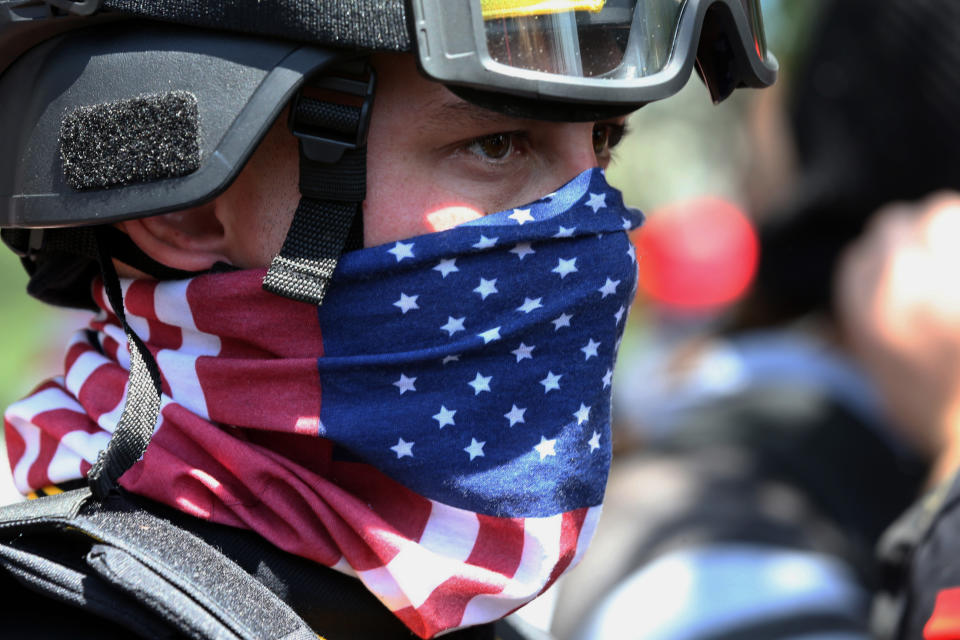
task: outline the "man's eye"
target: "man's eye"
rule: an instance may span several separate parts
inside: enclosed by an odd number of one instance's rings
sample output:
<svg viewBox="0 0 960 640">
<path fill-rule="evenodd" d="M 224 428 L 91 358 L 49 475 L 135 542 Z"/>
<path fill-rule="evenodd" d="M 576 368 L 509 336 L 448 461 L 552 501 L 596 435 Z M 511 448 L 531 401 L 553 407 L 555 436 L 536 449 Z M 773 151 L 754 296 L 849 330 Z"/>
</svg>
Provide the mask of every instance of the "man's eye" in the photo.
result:
<svg viewBox="0 0 960 640">
<path fill-rule="evenodd" d="M 468 148 L 473 152 L 485 159 L 492 160 L 504 160 L 513 150 L 513 138 L 512 134 L 506 133 L 499 133 L 478 138 L 469 144 Z"/>
<path fill-rule="evenodd" d="M 603 155 L 607 153 L 618 144 L 624 136 L 626 128 L 624 124 L 610 123 L 597 123 L 593 129 L 593 146 L 594 150 L 597 155 Z"/>
</svg>

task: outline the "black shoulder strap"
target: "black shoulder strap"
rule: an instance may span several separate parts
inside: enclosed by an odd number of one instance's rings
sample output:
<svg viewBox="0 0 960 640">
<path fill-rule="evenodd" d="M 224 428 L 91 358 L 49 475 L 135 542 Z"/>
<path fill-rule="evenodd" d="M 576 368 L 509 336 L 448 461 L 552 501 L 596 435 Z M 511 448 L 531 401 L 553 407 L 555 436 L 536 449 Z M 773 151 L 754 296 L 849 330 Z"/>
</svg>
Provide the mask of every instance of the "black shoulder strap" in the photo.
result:
<svg viewBox="0 0 960 640">
<path fill-rule="evenodd" d="M 231 640 L 316 640 L 317 636 L 284 602 L 210 545 L 166 520 L 127 503 L 107 505 L 94 499 L 88 487 L 78 490 L 0 508 L 0 571 L 6 571 L 23 585 L 50 598 L 82 608 L 122 626 L 143 637 Z"/>
</svg>

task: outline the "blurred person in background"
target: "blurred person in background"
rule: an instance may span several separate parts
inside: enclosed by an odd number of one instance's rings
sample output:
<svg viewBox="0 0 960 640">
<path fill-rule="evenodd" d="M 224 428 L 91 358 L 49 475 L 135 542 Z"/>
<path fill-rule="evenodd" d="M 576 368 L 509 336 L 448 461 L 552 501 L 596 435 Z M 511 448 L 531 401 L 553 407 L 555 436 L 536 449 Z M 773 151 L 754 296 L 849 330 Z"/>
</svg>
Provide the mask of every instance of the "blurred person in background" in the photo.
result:
<svg viewBox="0 0 960 640">
<path fill-rule="evenodd" d="M 896 203 L 886 207 L 871 223 L 867 233 L 847 251 L 837 274 L 837 311 L 848 343 L 875 383 L 902 437 L 932 460 L 928 491 L 885 534 L 879 547 L 881 562 L 881 591 L 875 603 L 872 618 L 873 635 L 878 639 L 909 638 L 944 640 L 960 638 L 960 516 L 957 470 L 960 465 L 960 290 L 956 287 L 960 268 L 960 194 L 944 192 L 915 203 Z"/>
<path fill-rule="evenodd" d="M 873 550 L 882 533 L 922 488 L 932 453 L 950 449 L 929 435 L 937 430 L 913 425 L 889 402 L 890 387 L 899 385 L 900 395 L 926 410 L 935 410 L 921 390 L 925 381 L 912 368 L 887 365 L 887 384 L 872 384 L 856 357 L 872 349 L 860 346 L 837 326 L 836 311 L 858 279 L 841 292 L 834 288 L 839 258 L 886 202 L 917 199 L 937 190 L 960 187 L 960 77 L 955 68 L 960 5 L 948 0 L 834 1 L 825 4 L 800 70 L 790 85 L 788 114 L 794 149 L 796 168 L 791 184 L 769 211 L 759 213 L 760 261 L 753 289 L 713 336 L 678 342 L 660 371 L 620 376 L 615 399 L 620 420 L 646 443 L 638 457 L 615 472 L 608 492 L 611 510 L 620 508 L 611 526 L 598 532 L 597 545 L 609 553 L 587 557 L 589 569 L 564 586 L 555 633 L 571 638 L 692 638 L 868 637 L 870 602 L 884 579 Z M 642 605 L 658 613 L 637 622 L 633 613 Z M 931 348 L 916 358 L 935 357 Z"/>
</svg>

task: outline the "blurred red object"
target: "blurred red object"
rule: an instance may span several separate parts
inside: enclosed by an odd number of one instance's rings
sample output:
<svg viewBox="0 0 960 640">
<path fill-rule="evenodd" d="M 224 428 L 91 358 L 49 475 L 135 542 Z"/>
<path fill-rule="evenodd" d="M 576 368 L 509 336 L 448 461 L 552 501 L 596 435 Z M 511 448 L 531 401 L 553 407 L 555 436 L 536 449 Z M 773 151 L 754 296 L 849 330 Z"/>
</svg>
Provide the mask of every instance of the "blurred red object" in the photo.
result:
<svg viewBox="0 0 960 640">
<path fill-rule="evenodd" d="M 716 197 L 701 197 L 660 208 L 648 215 L 647 223 L 631 235 L 638 253 L 639 288 L 650 301 L 682 311 L 709 311 L 736 301 L 746 293 L 756 273 L 759 249 L 756 230 L 747 216 L 732 203 Z"/>
</svg>

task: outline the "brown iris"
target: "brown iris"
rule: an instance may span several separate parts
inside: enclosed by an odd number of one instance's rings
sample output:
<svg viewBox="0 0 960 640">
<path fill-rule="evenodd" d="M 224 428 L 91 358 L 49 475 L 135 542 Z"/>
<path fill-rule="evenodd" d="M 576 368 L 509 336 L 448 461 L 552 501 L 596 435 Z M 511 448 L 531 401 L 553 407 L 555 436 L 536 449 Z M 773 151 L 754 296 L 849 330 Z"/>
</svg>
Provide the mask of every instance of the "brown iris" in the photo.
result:
<svg viewBox="0 0 960 640">
<path fill-rule="evenodd" d="M 495 134 L 482 137 L 476 140 L 476 144 L 479 149 L 486 157 L 496 160 L 500 160 L 506 157 L 510 152 L 512 148 L 511 138 L 509 134 Z"/>
</svg>

